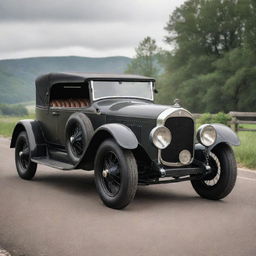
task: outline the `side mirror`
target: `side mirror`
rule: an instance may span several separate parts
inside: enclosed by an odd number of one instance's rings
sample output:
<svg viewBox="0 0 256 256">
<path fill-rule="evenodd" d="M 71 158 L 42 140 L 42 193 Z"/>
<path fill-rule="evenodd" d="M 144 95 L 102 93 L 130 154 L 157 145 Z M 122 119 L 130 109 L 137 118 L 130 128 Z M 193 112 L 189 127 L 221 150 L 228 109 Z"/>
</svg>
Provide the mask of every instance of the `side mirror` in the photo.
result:
<svg viewBox="0 0 256 256">
<path fill-rule="evenodd" d="M 154 93 L 156 93 L 157 95 L 158 91 L 155 87 L 154 89 Z"/>
</svg>

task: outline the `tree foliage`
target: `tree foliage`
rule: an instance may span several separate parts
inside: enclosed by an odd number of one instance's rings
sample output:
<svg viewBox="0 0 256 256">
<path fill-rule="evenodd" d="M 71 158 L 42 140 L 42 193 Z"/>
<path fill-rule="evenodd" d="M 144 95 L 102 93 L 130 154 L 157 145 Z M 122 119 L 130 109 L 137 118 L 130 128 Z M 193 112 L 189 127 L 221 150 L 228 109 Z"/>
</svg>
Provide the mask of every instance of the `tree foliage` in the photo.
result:
<svg viewBox="0 0 256 256">
<path fill-rule="evenodd" d="M 188 107 L 191 111 L 198 112 L 212 112 L 236 110 L 247 111 L 256 111 L 256 15 L 256 0 L 188 0 L 171 14 L 168 22 L 166 26 L 167 35 L 165 39 L 167 43 L 175 46 L 174 50 L 166 55 L 165 62 L 163 63 L 165 71 L 160 80 L 160 94 L 158 98 L 162 103 L 169 103 L 175 98 L 180 98 L 183 106 Z"/>
<path fill-rule="evenodd" d="M 0 104 L 0 115 L 17 116 L 21 116 L 28 115 L 28 111 L 23 105 L 17 104 Z"/>
<path fill-rule="evenodd" d="M 159 50 L 159 49 L 156 44 L 156 41 L 150 37 L 146 37 L 141 41 L 136 49 L 135 48 L 136 55 L 135 57 L 128 66 L 125 72 L 127 73 L 143 75 L 148 76 L 152 76 L 154 77 L 158 75 L 159 71 L 159 67 L 157 57 Z"/>
</svg>

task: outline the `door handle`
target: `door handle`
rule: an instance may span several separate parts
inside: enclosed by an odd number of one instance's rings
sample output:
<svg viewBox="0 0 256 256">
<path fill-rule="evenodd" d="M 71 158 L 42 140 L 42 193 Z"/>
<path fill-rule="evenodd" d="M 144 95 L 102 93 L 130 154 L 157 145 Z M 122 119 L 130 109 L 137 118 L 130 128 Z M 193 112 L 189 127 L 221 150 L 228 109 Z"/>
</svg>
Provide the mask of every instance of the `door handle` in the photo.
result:
<svg viewBox="0 0 256 256">
<path fill-rule="evenodd" d="M 55 111 L 53 111 L 52 114 L 54 116 L 59 116 L 59 112 Z"/>
</svg>

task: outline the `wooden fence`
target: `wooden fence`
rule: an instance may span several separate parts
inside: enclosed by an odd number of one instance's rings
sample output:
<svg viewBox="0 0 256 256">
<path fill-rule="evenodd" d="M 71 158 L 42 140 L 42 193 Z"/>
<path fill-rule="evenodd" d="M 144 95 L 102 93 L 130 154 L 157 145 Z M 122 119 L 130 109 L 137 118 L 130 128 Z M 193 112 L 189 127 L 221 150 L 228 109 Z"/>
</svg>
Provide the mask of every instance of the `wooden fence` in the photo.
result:
<svg viewBox="0 0 256 256">
<path fill-rule="evenodd" d="M 232 128 L 235 132 L 242 131 L 256 131 L 256 128 L 240 128 L 239 125 L 242 124 L 256 124 L 256 112 L 236 112 L 232 111 L 228 113 L 231 115 L 232 119 L 230 123 L 230 124 Z"/>
<path fill-rule="evenodd" d="M 231 127 L 235 132 L 242 131 L 256 131 L 256 127 L 254 128 L 243 128 L 239 127 L 239 125 L 246 124 L 254 124 L 256 125 L 256 112 L 238 112 L 232 111 L 228 113 L 232 118 L 232 119 L 229 124 Z M 193 116 L 195 119 L 200 118 L 202 114 L 196 113 L 194 113 Z"/>
</svg>

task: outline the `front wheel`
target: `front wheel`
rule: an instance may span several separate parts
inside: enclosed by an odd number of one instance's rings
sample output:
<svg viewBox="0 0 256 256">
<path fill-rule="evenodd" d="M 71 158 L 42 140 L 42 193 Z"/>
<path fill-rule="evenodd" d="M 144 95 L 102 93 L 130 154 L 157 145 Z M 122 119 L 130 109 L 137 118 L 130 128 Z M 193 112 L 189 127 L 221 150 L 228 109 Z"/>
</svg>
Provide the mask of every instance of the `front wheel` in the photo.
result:
<svg viewBox="0 0 256 256">
<path fill-rule="evenodd" d="M 192 185 L 195 190 L 201 197 L 213 200 L 218 200 L 223 198 L 227 196 L 232 190 L 235 184 L 237 175 L 237 169 L 236 162 L 232 148 L 225 144 L 221 144 L 215 148 L 210 152 L 209 163 L 211 167 L 211 173 L 207 174 L 203 179 L 199 180 L 191 180 Z"/>
<path fill-rule="evenodd" d="M 109 139 L 103 142 L 99 148 L 96 155 L 94 167 L 95 171 L 95 181 L 97 190 L 104 204 L 111 208 L 120 209 L 124 208 L 131 202 L 135 195 L 137 189 L 138 179 L 138 174 L 136 161 L 131 151 L 122 149 L 118 146 L 114 140 Z"/>
<path fill-rule="evenodd" d="M 22 131 L 18 136 L 16 141 L 15 150 L 15 158 L 16 168 L 19 176 L 23 179 L 29 180 L 33 178 L 36 172 L 37 166 L 37 164 L 31 161 L 31 154 L 28 139 L 26 131 Z"/>
</svg>

